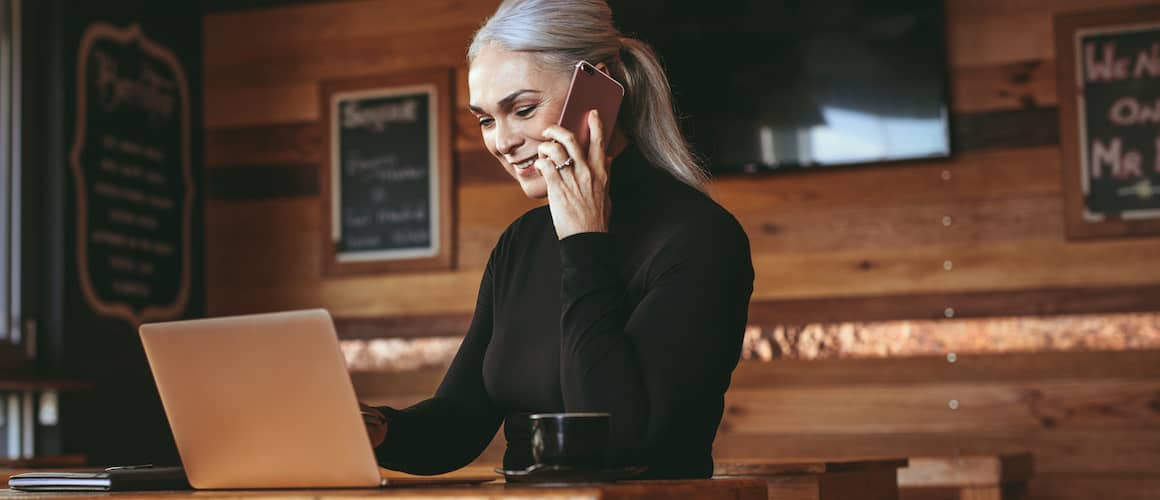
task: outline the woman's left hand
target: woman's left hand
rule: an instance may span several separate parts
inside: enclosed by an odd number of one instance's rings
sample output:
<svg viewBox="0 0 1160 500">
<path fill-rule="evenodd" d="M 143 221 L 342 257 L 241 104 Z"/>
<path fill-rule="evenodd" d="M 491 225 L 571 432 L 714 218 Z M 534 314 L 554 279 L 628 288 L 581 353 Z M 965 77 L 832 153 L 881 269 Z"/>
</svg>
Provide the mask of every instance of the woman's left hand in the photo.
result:
<svg viewBox="0 0 1160 500">
<path fill-rule="evenodd" d="M 585 232 L 608 232 L 611 207 L 608 183 L 608 161 L 604 151 L 602 124 L 597 112 L 593 110 L 588 113 L 590 144 L 586 151 L 580 145 L 573 133 L 562 127 L 553 125 L 544 130 L 544 136 L 553 141 L 541 143 L 538 148 L 539 157 L 534 164 L 546 182 L 549 207 L 558 238 L 562 240 L 572 235 Z M 573 162 L 571 166 L 556 168 L 569 160 Z"/>
</svg>

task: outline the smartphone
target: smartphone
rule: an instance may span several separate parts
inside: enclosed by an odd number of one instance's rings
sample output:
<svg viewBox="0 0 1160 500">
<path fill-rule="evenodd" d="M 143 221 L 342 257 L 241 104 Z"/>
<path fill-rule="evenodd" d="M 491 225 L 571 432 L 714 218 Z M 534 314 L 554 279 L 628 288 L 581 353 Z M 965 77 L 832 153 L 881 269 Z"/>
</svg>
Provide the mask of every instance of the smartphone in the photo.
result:
<svg viewBox="0 0 1160 500">
<path fill-rule="evenodd" d="M 598 111 L 603 127 L 603 145 L 607 148 L 616 122 L 618 113 L 624 94 L 624 87 L 610 76 L 586 61 L 581 61 L 576 64 L 568 92 L 558 124 L 575 134 L 581 147 L 588 149 L 590 133 L 587 118 L 588 113 L 594 109 Z"/>
</svg>

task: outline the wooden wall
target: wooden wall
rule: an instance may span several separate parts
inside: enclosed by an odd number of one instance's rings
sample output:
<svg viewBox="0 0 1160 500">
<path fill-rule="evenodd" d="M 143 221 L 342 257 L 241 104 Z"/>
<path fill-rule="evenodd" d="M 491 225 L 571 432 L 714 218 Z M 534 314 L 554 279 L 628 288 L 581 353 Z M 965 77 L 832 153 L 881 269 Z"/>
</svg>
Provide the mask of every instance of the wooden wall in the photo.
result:
<svg viewBox="0 0 1160 500">
<path fill-rule="evenodd" d="M 1091 353 L 1049 353 L 961 356 L 952 364 L 941 358 L 910 358 L 812 361 L 744 362 L 738 367 L 726 399 L 726 411 L 714 445 L 714 454 L 717 459 L 894 456 L 951 456 L 1031 451 L 1035 472 L 1029 490 L 1029 498 L 1069 500 L 1155 498 L 1160 485 L 1160 351 Z M 353 377 L 362 400 L 402 407 L 426 398 L 441 380 L 442 370 L 434 369 L 401 374 L 356 373 Z M 496 464 L 503 458 L 503 439 L 500 435 L 476 464 Z M 950 400 L 958 401 L 958 409 L 950 409 Z"/>
<path fill-rule="evenodd" d="M 514 218 L 534 205 L 485 153 L 470 114 L 463 110 L 467 97 L 463 50 L 473 30 L 497 2 L 367 0 L 326 2 L 211 13 L 205 19 L 208 294 L 211 315 L 323 306 L 345 319 L 439 321 L 415 333 L 457 334 L 470 313 L 482 265 L 499 233 Z M 779 176 L 726 178 L 715 184 L 715 196 L 742 221 L 751 238 L 756 268 L 753 321 L 761 322 L 941 317 L 949 306 L 960 316 L 1160 309 L 1160 269 L 1152 261 L 1160 252 L 1160 238 L 1068 242 L 1063 229 L 1051 16 L 1085 7 L 1136 5 L 1145 0 L 947 0 L 949 58 L 956 155 L 952 160 L 908 163 Z M 317 100 L 320 80 L 403 71 L 433 67 L 456 69 L 457 270 L 449 272 L 398 274 L 324 279 L 320 268 L 318 176 L 322 153 Z"/>
<path fill-rule="evenodd" d="M 1160 310 L 1160 238 L 1067 242 L 1063 229 L 1052 16 L 1060 12 L 1151 3 L 1146 0 L 946 0 L 955 154 L 953 160 L 881 165 L 794 175 L 724 179 L 713 188 L 718 199 L 739 217 L 751 237 L 757 273 L 751 321 L 762 323 L 942 317 L 949 306 L 957 317 L 1075 312 Z M 317 95 L 320 80 L 433 67 L 456 68 L 457 110 L 466 103 L 464 48 L 472 31 L 494 6 L 495 0 L 349 0 L 211 13 L 205 18 L 208 306 L 213 315 L 323 306 L 332 309 L 346 335 L 462 335 L 489 248 L 509 221 L 534 206 L 485 154 L 469 113 L 456 111 L 457 267 L 450 272 L 323 278 L 320 265 L 318 176 L 322 158 Z M 1034 498 L 1145 498 L 1160 489 L 1160 352 L 962 356 L 954 366 L 939 358 L 745 364 L 737 371 L 717 449 L 721 457 L 1033 451 L 1038 459 Z M 393 376 L 355 374 L 361 397 L 402 405 L 428 395 L 442 374 L 436 370 Z M 949 399 L 961 400 L 961 410 L 948 410 Z M 482 460 L 498 461 L 496 445 Z"/>
</svg>

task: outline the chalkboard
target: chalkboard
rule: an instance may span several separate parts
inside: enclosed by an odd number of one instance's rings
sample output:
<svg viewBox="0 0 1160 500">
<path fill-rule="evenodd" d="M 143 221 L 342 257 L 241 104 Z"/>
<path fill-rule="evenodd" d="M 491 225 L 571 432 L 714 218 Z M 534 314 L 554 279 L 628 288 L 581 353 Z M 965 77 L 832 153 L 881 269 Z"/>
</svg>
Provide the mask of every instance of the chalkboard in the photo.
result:
<svg viewBox="0 0 1160 500">
<path fill-rule="evenodd" d="M 181 62 L 169 48 L 151 41 L 137 25 L 122 27 L 98 21 L 87 26 L 77 52 L 76 113 L 70 162 L 76 187 L 76 215 L 78 276 L 88 305 L 101 315 L 121 317 L 134 326 L 143 321 L 181 318 L 190 296 L 192 223 L 195 185 L 192 176 L 189 83 Z"/>
<path fill-rule="evenodd" d="M 1057 18 L 1057 40 L 1066 33 L 1069 46 L 1059 55 L 1069 60 L 1066 76 L 1061 68 L 1060 88 L 1061 123 L 1064 127 L 1065 187 L 1065 196 L 1070 198 L 1069 235 L 1081 237 L 1154 234 L 1160 220 L 1160 17 L 1149 19 L 1147 11 L 1155 8 Z"/>
<path fill-rule="evenodd" d="M 369 79 L 325 83 L 323 87 L 327 133 L 328 164 L 327 195 L 329 233 L 327 267 L 332 272 L 366 272 L 449 267 L 450 184 L 449 159 L 449 116 L 439 111 L 447 108 L 447 73 L 441 72 L 424 77 Z"/>
</svg>

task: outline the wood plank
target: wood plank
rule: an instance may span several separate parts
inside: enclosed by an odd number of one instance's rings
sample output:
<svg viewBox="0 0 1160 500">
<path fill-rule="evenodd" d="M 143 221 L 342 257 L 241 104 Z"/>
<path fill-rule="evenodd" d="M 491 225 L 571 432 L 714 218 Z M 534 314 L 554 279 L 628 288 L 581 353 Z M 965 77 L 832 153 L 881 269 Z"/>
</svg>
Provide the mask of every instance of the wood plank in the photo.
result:
<svg viewBox="0 0 1160 500">
<path fill-rule="evenodd" d="M 983 66 L 964 66 L 950 69 L 951 110 L 956 116 L 961 113 L 978 113 L 992 111 L 1052 107 L 1057 104 L 1055 60 L 1050 59 L 1038 59 Z"/>
<path fill-rule="evenodd" d="M 368 317 L 340 316 L 333 318 L 338 337 L 343 340 L 356 339 L 415 338 L 430 337 L 462 337 L 469 327 L 472 315 L 468 314 L 440 314 L 438 315 L 404 316 L 372 316 Z"/>
<path fill-rule="evenodd" d="M 633 499 L 656 500 L 696 500 L 709 499 L 763 500 L 767 498 L 765 481 L 757 478 L 721 478 L 723 479 L 699 480 L 651 481 L 628 482 L 599 486 L 601 500 L 626 500 Z M 545 496 L 542 492 L 555 490 L 558 488 L 540 488 L 524 486 L 525 494 L 534 493 L 536 497 Z M 513 485 L 506 488 L 516 489 Z"/>
<path fill-rule="evenodd" d="M 721 429 L 714 443 L 714 456 L 720 460 L 756 458 L 790 458 L 808 455 L 855 459 L 866 456 L 956 456 L 1013 452 L 1031 452 L 1034 457 L 1035 477 L 1045 474 L 1103 474 L 1160 476 L 1160 432 L 1153 430 L 1104 428 L 1077 429 L 1058 428 L 1029 431 L 1022 429 L 964 429 L 947 432 L 916 432 L 870 433 L 840 431 L 829 433 L 813 433 L 802 430 L 786 433 L 739 433 L 729 429 Z"/>
<path fill-rule="evenodd" d="M 726 460 L 715 462 L 714 476 L 765 476 L 833 473 L 885 469 L 897 469 L 908 466 L 908 458 L 853 459 L 849 460 L 838 460 L 825 458 L 777 459 L 752 459 Z"/>
<path fill-rule="evenodd" d="M 849 297 L 899 294 L 1026 290 L 1031 289 L 1118 286 L 1145 286 L 1160 283 L 1160 269 L 1150 263 L 1160 252 L 1160 240 L 1121 240 L 1102 242 L 1098 245 L 1070 244 L 1059 239 L 994 242 L 986 246 L 956 245 L 931 245 L 905 250 L 845 250 L 804 254 L 756 253 L 753 257 L 756 274 L 753 298 L 759 300 L 797 299 L 840 295 Z M 949 260 L 952 270 L 944 268 Z"/>
<path fill-rule="evenodd" d="M 480 185 L 462 186 L 458 190 L 459 209 L 457 215 L 459 234 L 459 261 L 461 266 L 474 266 L 483 267 L 499 237 L 513 221 L 529 210 L 544 205 L 547 201 L 529 199 L 513 179 L 507 182 Z M 471 285 L 478 286 L 478 282 Z"/>
<path fill-rule="evenodd" d="M 455 130 L 456 138 L 453 147 L 458 151 L 485 151 L 486 148 L 482 141 L 482 136 L 478 120 L 467 108 L 470 103 L 470 96 L 468 80 L 469 68 L 465 60 L 464 63 L 456 68 L 455 73 L 454 88 L 458 105 L 454 111 L 455 121 Z"/>
<path fill-rule="evenodd" d="M 486 150 L 472 149 L 459 151 L 456 154 L 457 171 L 458 175 L 457 180 L 460 186 L 488 183 L 500 183 L 513 185 L 517 183 L 499 163 L 497 159 Z"/>
<path fill-rule="evenodd" d="M 463 269 L 451 272 L 395 274 L 315 281 L 303 280 L 282 285 L 268 283 L 250 276 L 242 276 L 234 279 L 235 285 L 219 276 L 207 285 L 208 309 L 210 315 L 244 314 L 248 313 L 321 307 L 329 309 L 333 314 L 349 316 L 462 314 L 473 309 L 476 299 L 477 285 L 483 269 Z"/>
<path fill-rule="evenodd" d="M 773 362 L 741 361 L 732 374 L 731 390 L 789 387 L 799 388 L 820 387 L 856 388 L 867 385 L 908 385 L 938 383 L 978 384 L 1070 380 L 1102 379 L 1146 381 L 1160 378 L 1160 351 L 1145 351 L 1061 352 L 958 355 L 952 364 L 942 357 L 827 359 L 823 360 L 780 360 Z M 416 385 L 417 394 L 428 394 L 434 387 Z M 443 369 L 432 369 L 434 374 L 442 373 Z M 424 378 L 435 375 L 414 374 Z M 345 320 L 338 316 L 340 325 Z M 399 318 L 400 322 L 411 318 Z"/>
<path fill-rule="evenodd" d="M 203 118 L 205 129 L 224 128 L 234 128 L 314 121 L 319 119 L 317 107 L 318 83 L 311 81 L 225 89 L 207 89 L 203 102 Z"/>
<path fill-rule="evenodd" d="M 749 324 L 767 328 L 789 325 L 854 321 L 877 321 L 910 319 L 943 320 L 947 305 L 954 305 L 956 319 L 984 317 L 1154 311 L 1160 309 L 1160 286 L 1112 288 L 1072 289 L 1020 292 L 983 292 L 958 294 L 904 295 L 880 297 L 774 301 L 755 301 L 749 305 Z M 426 316 L 335 318 L 342 338 L 379 338 L 462 335 L 472 314 L 465 313 Z M 782 356 L 777 362 L 782 363 L 791 360 Z M 482 266 L 485 260 L 480 260 L 477 265 Z M 1150 363 L 1160 363 L 1157 358 Z"/>
<path fill-rule="evenodd" d="M 213 79 L 217 71 L 241 63 L 262 61 L 278 55 L 290 56 L 322 47 L 331 42 L 371 40 L 407 40 L 423 34 L 437 32 L 449 26 L 477 26 L 499 3 L 493 0 L 464 3 L 458 0 L 432 0 L 421 2 L 410 2 L 403 0 L 363 0 L 223 13 L 208 14 L 204 20 L 204 52 L 207 79 Z M 459 40 L 461 55 L 466 51 L 466 40 Z M 331 52 L 332 57 L 339 55 Z"/>
<path fill-rule="evenodd" d="M 735 388 L 728 391 L 721 429 L 744 434 L 777 433 L 839 433 L 960 432 L 979 430 L 1026 430 L 1102 428 L 1147 429 L 1160 425 L 1160 413 L 1153 408 L 1160 393 L 1160 380 L 1129 380 L 1102 379 L 1089 380 L 978 384 L 974 383 L 938 383 L 905 385 L 863 385 L 856 388 L 832 387 L 745 389 Z M 957 402 L 956 410 L 948 405 L 952 400 Z"/>
<path fill-rule="evenodd" d="M 881 469 L 859 470 L 842 472 L 789 474 L 765 476 L 767 499 L 772 500 L 893 500 L 898 499 L 898 488 L 894 478 L 894 469 Z"/>
<path fill-rule="evenodd" d="M 1106 8 L 1114 8 L 1147 5 L 1150 0 L 1022 0 L 1015 2 L 999 0 L 951 0 L 946 3 L 946 20 L 949 64 L 954 67 L 1001 64 L 1027 60 L 1045 60 L 1054 59 L 1052 19 L 1056 14 Z"/>
<path fill-rule="evenodd" d="M 899 493 L 894 471 L 890 469 L 871 469 L 820 475 L 820 486 L 819 490 L 821 499 L 849 500 L 897 500 Z"/>
<path fill-rule="evenodd" d="M 1021 61 L 1054 59 L 1054 48 L 1051 42 L 1052 29 L 1050 12 L 1042 11 L 1014 11 L 992 15 L 976 12 L 968 14 L 951 11 L 947 12 L 947 38 L 949 66 L 956 67 L 995 65 Z"/>
<path fill-rule="evenodd" d="M 713 181 L 712 192 L 719 203 L 735 213 L 766 211 L 849 208 L 917 202 L 938 202 L 1002 198 L 1032 195 L 1058 195 L 1060 191 L 1059 148 L 1034 148 L 1019 150 L 1001 150 L 961 154 L 950 160 L 891 163 L 865 167 L 758 176 L 730 176 Z"/>
<path fill-rule="evenodd" d="M 1054 107 L 1038 107 L 1024 109 L 1002 110 L 979 113 L 958 113 L 951 125 L 952 144 L 957 152 L 1004 148 L 1027 148 L 1058 145 L 1060 141 L 1058 128 L 1059 118 L 1059 110 Z"/>
<path fill-rule="evenodd" d="M 323 149 L 322 127 L 319 122 L 313 121 L 263 126 L 216 128 L 207 129 L 205 135 L 205 163 L 209 169 L 239 165 L 309 164 L 319 168 L 322 163 L 324 154 Z"/>
<path fill-rule="evenodd" d="M 441 25 L 425 29 L 417 28 L 362 37 L 348 37 L 334 38 L 319 36 L 308 41 L 304 40 L 276 51 L 255 55 L 255 59 L 241 60 L 230 64 L 220 57 L 206 69 L 206 91 L 219 92 L 265 85 L 283 85 L 291 83 L 314 82 L 324 79 L 387 75 L 413 70 L 448 69 L 457 68 L 463 64 L 472 29 L 478 24 L 474 22 Z M 282 105 L 298 106 L 296 102 Z"/>
<path fill-rule="evenodd" d="M 343 500 L 377 498 L 415 499 L 496 500 L 512 499 L 609 500 L 633 499 L 654 500 L 762 500 L 766 499 L 765 482 L 756 478 L 713 479 L 658 481 L 635 481 L 599 484 L 579 484 L 547 488 L 535 485 L 500 484 L 493 483 L 476 486 L 435 486 L 396 488 L 265 490 L 216 490 L 138 491 L 126 495 L 139 500 L 169 500 L 193 498 L 232 499 L 259 498 L 266 500 Z M 34 497 L 39 499 L 58 498 L 92 498 L 92 493 L 31 493 L 3 489 L 0 493 L 2 499 L 18 499 Z"/>
<path fill-rule="evenodd" d="M 1039 500 L 1087 500 L 1107 498 L 1119 500 L 1155 500 L 1160 487 L 1160 476 L 1136 477 L 1128 477 L 1112 475 L 1070 475 L 1064 476 L 1037 477 L 1031 481 L 1028 498 Z"/>
<path fill-rule="evenodd" d="M 1022 454 L 959 456 L 943 456 L 911 457 L 908 466 L 898 470 L 898 482 L 901 487 L 996 487 L 1005 482 L 1026 482 L 1031 478 L 1033 469 L 1031 453 Z"/>
<path fill-rule="evenodd" d="M 785 387 L 859 387 L 865 385 L 948 383 L 964 383 L 1029 382 L 1051 380 L 1109 379 L 1146 381 L 1160 378 L 1160 350 L 1140 351 L 1093 351 L 958 355 L 952 364 L 942 356 L 812 360 L 742 361 L 733 372 L 731 389 L 755 389 Z"/>
<path fill-rule="evenodd" d="M 446 373 L 446 368 L 431 368 L 427 369 L 392 373 L 370 372 L 355 371 L 350 373 L 351 379 L 357 396 L 360 400 L 368 403 L 405 398 L 416 402 L 431 397 Z"/>
<path fill-rule="evenodd" d="M 286 6 L 296 4 L 331 2 L 344 2 L 350 0 L 202 0 L 201 4 L 202 12 L 208 14 L 255 9 L 265 9 Z"/>
<path fill-rule="evenodd" d="M 318 120 L 317 85 L 321 79 L 396 73 L 413 69 L 440 67 L 464 68 L 466 46 L 479 22 L 494 9 L 494 4 L 476 2 L 466 5 L 451 0 L 411 3 L 388 0 L 340 3 L 327 7 L 308 5 L 283 8 L 224 13 L 207 16 L 205 23 L 205 121 L 208 128 Z"/>
<path fill-rule="evenodd" d="M 213 304 L 227 304 L 241 298 L 232 288 L 250 285 L 295 289 L 296 285 L 320 279 L 321 273 L 317 233 L 320 227 L 317 197 L 301 197 L 239 202 L 209 201 L 205 207 L 205 254 L 209 309 L 211 315 L 224 312 Z M 231 306 L 225 310 L 238 311 Z"/>
<path fill-rule="evenodd" d="M 1024 290 L 880 295 L 869 297 L 846 297 L 838 296 L 804 299 L 758 300 L 751 302 L 749 309 L 749 323 L 770 328 L 780 325 L 793 325 L 853 321 L 924 320 L 940 320 L 945 318 L 948 306 L 953 309 L 953 316 L 958 319 L 971 318 L 1129 312 L 1148 312 L 1160 310 L 1160 285 L 1069 288 L 1068 287 Z"/>
<path fill-rule="evenodd" d="M 210 301 L 218 304 L 232 302 L 238 295 L 229 288 L 249 285 L 264 286 L 290 284 L 307 287 L 321 279 L 320 261 L 317 235 L 320 227 L 318 197 L 232 202 L 211 200 L 206 206 L 206 234 L 207 284 L 211 288 Z M 458 211 L 459 229 L 458 240 L 459 262 L 462 269 L 482 269 L 501 232 L 519 215 L 542 202 L 528 199 L 513 185 L 486 185 L 460 189 Z M 475 291 L 479 282 L 478 271 L 450 275 L 464 278 L 458 287 Z M 385 298 L 392 296 L 391 289 L 383 289 L 374 295 Z M 462 309 L 448 312 L 470 312 L 475 305 L 473 300 Z M 214 295 L 224 291 L 228 296 L 220 299 Z M 411 293 L 399 289 L 398 294 Z"/>
<path fill-rule="evenodd" d="M 749 238 L 753 253 L 808 253 L 839 250 L 906 249 L 932 244 L 969 246 L 1034 239 L 1055 239 L 1063 232 L 1063 208 L 1059 197 L 1053 194 L 1043 194 L 990 199 L 875 203 L 862 206 L 802 209 L 788 206 L 780 210 L 754 210 L 736 211 L 732 214 L 741 222 Z"/>
</svg>

